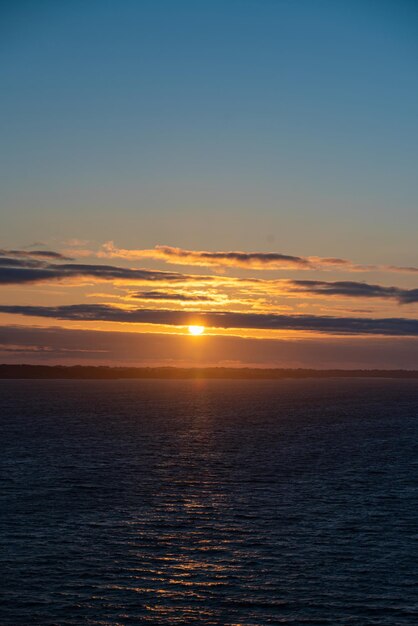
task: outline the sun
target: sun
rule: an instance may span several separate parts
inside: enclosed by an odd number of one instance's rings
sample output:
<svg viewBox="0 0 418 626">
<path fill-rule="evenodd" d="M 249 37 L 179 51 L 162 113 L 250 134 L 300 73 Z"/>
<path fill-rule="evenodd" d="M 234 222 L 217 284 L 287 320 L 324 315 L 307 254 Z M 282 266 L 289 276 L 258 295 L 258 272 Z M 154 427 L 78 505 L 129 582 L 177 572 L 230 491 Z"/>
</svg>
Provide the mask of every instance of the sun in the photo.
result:
<svg viewBox="0 0 418 626">
<path fill-rule="evenodd" d="M 204 326 L 190 325 L 188 328 L 190 334 L 195 336 L 200 335 L 204 332 L 205 328 Z"/>
</svg>

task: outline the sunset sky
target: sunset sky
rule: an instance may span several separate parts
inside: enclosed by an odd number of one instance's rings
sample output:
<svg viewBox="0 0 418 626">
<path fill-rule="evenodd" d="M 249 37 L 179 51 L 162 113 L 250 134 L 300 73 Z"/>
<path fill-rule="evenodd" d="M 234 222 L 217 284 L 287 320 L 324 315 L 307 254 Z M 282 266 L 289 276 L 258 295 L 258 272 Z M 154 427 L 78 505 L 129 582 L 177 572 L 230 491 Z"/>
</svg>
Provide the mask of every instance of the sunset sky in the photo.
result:
<svg viewBox="0 0 418 626">
<path fill-rule="evenodd" d="M 104 0 L 29 3 L 23 0 L 0 3 L 1 142 L 0 155 L 0 362 L 127 365 L 216 365 L 233 366 L 418 368 L 418 4 L 408 0 L 316 0 Z M 206 328 L 196 337 L 188 331 L 191 325 Z"/>
</svg>

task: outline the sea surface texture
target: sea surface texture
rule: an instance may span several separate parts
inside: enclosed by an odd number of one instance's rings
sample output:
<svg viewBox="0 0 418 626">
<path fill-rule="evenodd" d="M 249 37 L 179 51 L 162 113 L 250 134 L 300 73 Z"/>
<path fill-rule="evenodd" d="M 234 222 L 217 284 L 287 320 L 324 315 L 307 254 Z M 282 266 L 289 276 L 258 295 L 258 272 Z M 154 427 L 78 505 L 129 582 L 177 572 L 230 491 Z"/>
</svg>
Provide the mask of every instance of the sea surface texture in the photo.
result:
<svg viewBox="0 0 418 626">
<path fill-rule="evenodd" d="M 403 380 L 321 380 L 237 381 L 0 381 L 1 467 L 1 588 L 0 626 L 60 626 L 153 624 L 159 626 L 184 624 L 221 625 L 307 624 L 361 626 L 418 625 L 418 382 Z"/>
</svg>

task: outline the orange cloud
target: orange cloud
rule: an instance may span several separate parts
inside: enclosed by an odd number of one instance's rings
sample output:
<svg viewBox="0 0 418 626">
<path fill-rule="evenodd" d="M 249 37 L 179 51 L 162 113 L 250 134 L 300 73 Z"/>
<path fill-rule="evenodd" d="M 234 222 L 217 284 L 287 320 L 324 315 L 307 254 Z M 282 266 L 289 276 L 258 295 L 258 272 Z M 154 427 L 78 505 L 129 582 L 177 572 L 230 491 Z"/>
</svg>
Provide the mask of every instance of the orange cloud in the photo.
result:
<svg viewBox="0 0 418 626">
<path fill-rule="evenodd" d="M 116 247 L 113 242 L 109 241 L 104 244 L 96 256 L 100 258 L 117 258 L 133 260 L 146 259 L 159 260 L 171 264 L 204 267 L 231 267 L 244 269 L 267 270 L 326 270 L 362 272 L 375 271 L 418 273 L 418 267 L 407 267 L 388 265 L 371 265 L 357 264 L 350 260 L 336 257 L 300 256 L 290 255 L 277 252 L 267 253 L 263 252 L 215 251 L 190 250 L 164 245 L 158 245 L 151 249 L 125 249 Z"/>
</svg>

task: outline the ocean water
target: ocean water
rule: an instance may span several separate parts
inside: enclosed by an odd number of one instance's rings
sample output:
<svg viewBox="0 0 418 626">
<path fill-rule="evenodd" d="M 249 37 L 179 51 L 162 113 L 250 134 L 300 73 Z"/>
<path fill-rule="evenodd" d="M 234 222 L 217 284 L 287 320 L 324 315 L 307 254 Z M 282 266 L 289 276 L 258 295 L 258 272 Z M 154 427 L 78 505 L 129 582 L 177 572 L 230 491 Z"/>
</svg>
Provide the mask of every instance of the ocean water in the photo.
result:
<svg viewBox="0 0 418 626">
<path fill-rule="evenodd" d="M 1 475 L 0 512 L 1 626 L 127 625 L 132 624 L 174 625 L 183 624 L 222 625 L 306 624 L 359 626 L 363 625 L 418 625 L 418 381 L 329 379 L 266 381 L 0 381 Z"/>
</svg>

